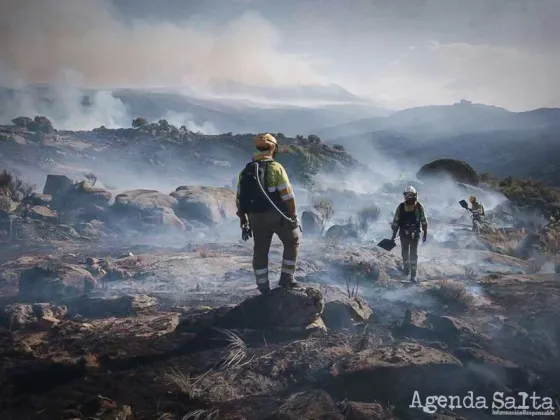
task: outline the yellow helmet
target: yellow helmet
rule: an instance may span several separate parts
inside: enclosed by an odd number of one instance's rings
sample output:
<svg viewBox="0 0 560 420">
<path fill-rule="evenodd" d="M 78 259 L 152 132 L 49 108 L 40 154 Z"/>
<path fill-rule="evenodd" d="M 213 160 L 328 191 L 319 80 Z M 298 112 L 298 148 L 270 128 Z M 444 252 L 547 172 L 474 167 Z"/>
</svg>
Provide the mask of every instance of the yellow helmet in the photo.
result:
<svg viewBox="0 0 560 420">
<path fill-rule="evenodd" d="M 263 133 L 265 134 L 260 134 L 256 136 L 255 141 L 255 145 L 257 149 L 262 150 L 273 150 L 278 148 L 278 143 L 275 137 L 269 133 Z"/>
<path fill-rule="evenodd" d="M 476 198 L 475 196 L 471 196 L 470 195 L 469 200 L 471 203 L 475 203 L 477 199 Z"/>
</svg>

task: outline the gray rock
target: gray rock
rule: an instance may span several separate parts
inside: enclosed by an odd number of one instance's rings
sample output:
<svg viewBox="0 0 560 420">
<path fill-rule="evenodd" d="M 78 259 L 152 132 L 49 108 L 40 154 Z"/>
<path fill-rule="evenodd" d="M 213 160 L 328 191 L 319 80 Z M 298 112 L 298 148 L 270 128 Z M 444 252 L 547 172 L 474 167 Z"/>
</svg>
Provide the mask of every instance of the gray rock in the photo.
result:
<svg viewBox="0 0 560 420">
<path fill-rule="evenodd" d="M 304 328 L 319 321 L 324 308 L 324 300 L 321 292 L 317 289 L 311 287 L 291 289 L 286 289 L 279 287 L 272 290 L 267 294 L 255 296 L 247 299 L 221 317 L 217 322 L 218 326 L 224 328 L 238 328 L 261 329 L 280 327 L 289 327 Z"/>
<path fill-rule="evenodd" d="M 346 328 L 350 327 L 355 323 L 370 322 L 373 312 L 367 303 L 363 299 L 356 297 L 351 299 L 347 298 L 343 300 L 339 299 L 331 301 L 326 303 L 322 316 L 327 328 Z"/>
<path fill-rule="evenodd" d="M 56 222 L 58 219 L 58 215 L 55 211 L 45 206 L 33 206 L 27 210 L 27 216 L 39 220 L 51 222 Z"/>
<path fill-rule="evenodd" d="M 47 177 L 44 189 L 43 190 L 43 194 L 50 195 L 55 202 L 63 198 L 64 196 L 73 186 L 75 184 L 73 180 L 64 175 L 58 175 L 49 174 Z"/>
<path fill-rule="evenodd" d="M 80 296 L 93 290 L 96 284 L 95 280 L 89 272 L 79 266 L 54 262 L 46 262 L 25 270 L 21 273 L 19 283 L 19 294 L 20 298 L 28 301 L 51 301 L 66 297 Z"/>
<path fill-rule="evenodd" d="M 68 303 L 69 310 L 71 314 L 77 314 L 88 317 L 96 317 L 117 316 L 124 317 L 137 314 L 137 313 L 151 311 L 156 309 L 157 302 L 156 298 L 146 295 L 135 295 L 133 296 L 125 296 L 117 298 L 111 298 L 83 297 L 72 301 Z"/>
<path fill-rule="evenodd" d="M 229 188 L 194 186 L 181 186 L 169 195 L 177 199 L 177 203 L 174 207 L 175 213 L 180 217 L 189 220 L 195 220 L 210 225 L 216 225 L 236 218 L 236 214 L 237 210 L 235 202 L 235 192 Z"/>
<path fill-rule="evenodd" d="M 0 324 L 10 330 L 22 329 L 29 325 L 33 324 L 37 322 L 37 318 L 34 313 L 31 305 L 18 303 L 16 304 L 11 304 L 4 307 L 0 313 Z"/>
</svg>

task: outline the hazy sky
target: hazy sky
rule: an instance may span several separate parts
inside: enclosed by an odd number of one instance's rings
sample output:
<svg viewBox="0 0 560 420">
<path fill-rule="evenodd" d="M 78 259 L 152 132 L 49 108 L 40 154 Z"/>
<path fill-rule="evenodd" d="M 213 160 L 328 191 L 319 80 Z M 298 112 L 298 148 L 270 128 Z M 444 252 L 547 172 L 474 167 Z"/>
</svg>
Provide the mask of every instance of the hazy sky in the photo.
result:
<svg viewBox="0 0 560 420">
<path fill-rule="evenodd" d="M 202 84 L 211 79 L 229 79 L 244 83 L 266 85 L 288 85 L 300 83 L 337 83 L 353 92 L 396 107 L 451 103 L 463 98 L 517 110 L 560 105 L 560 0 L 211 0 L 0 0 L 0 83 L 53 81 L 60 77 L 61 71 L 71 69 L 81 75 L 77 83 L 104 87 Z"/>
</svg>

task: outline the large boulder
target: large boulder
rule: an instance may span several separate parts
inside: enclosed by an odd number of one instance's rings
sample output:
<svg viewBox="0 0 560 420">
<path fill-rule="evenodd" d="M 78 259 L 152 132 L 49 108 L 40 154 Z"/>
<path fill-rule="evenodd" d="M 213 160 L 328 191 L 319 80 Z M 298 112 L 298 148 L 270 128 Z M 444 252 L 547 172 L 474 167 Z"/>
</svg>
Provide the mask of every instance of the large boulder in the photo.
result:
<svg viewBox="0 0 560 420">
<path fill-rule="evenodd" d="M 115 197 L 115 202 L 112 207 L 113 213 L 127 221 L 130 228 L 145 228 L 156 229 L 173 227 L 182 230 L 186 230 L 185 224 L 178 218 L 173 209 L 178 203 L 177 199 L 173 197 L 154 190 L 133 190 L 120 194 Z"/>
<path fill-rule="evenodd" d="M 93 290 L 96 284 L 94 277 L 86 270 L 76 265 L 53 262 L 46 262 L 22 271 L 19 281 L 19 296 L 22 300 L 35 302 L 55 300 L 59 298 L 81 296 Z"/>
<path fill-rule="evenodd" d="M 147 215 L 142 218 L 142 223 L 155 227 L 161 227 L 159 226 L 176 228 L 180 230 L 187 230 L 185 223 L 179 218 L 171 208 L 153 208 Z"/>
<path fill-rule="evenodd" d="M 224 328 L 242 328 L 262 330 L 278 328 L 299 329 L 306 330 L 309 326 L 325 329 L 320 317 L 324 307 L 324 300 L 321 291 L 311 287 L 288 289 L 279 287 L 272 290 L 267 294 L 255 296 L 247 299 L 216 320 L 216 326 Z"/>
<path fill-rule="evenodd" d="M 75 181 L 64 175 L 60 175 L 48 174 L 45 185 L 43 190 L 43 194 L 50 195 L 54 201 L 60 201 L 68 191 L 72 188 L 75 183 Z"/>
<path fill-rule="evenodd" d="M 114 210 L 133 215 L 141 215 L 150 213 L 154 209 L 169 208 L 173 208 L 177 206 L 178 200 L 171 196 L 155 190 L 138 189 L 136 190 L 126 191 L 116 196 L 114 204 L 112 206 Z"/>
<path fill-rule="evenodd" d="M 455 181 L 464 183 L 470 185 L 478 186 L 480 182 L 479 175 L 470 165 L 463 161 L 452 159 L 439 159 L 423 166 L 417 173 L 417 178 L 421 180 L 427 180 L 435 178 L 450 177 Z"/>
<path fill-rule="evenodd" d="M 426 395 L 451 395 L 450 392 L 459 393 L 467 392 L 473 384 L 455 380 L 463 374 L 463 365 L 459 359 L 444 351 L 414 343 L 400 343 L 395 345 L 369 348 L 346 357 L 333 365 L 330 370 L 330 377 L 323 382 L 325 390 L 335 398 L 346 398 L 366 402 L 388 401 L 409 404 L 415 391 L 420 390 Z M 425 381 L 428 376 L 431 381 Z"/>
<path fill-rule="evenodd" d="M 66 206 L 76 208 L 91 208 L 95 206 L 106 207 L 109 203 L 113 195 L 108 191 L 102 188 L 94 187 L 89 181 L 83 181 L 72 186 L 66 194 L 65 197 Z"/>
<path fill-rule="evenodd" d="M 327 238 L 338 239 L 355 239 L 359 238 L 359 234 L 356 227 L 353 223 L 350 223 L 342 225 L 334 225 L 330 227 L 327 231 L 325 235 Z"/>
<path fill-rule="evenodd" d="M 17 127 L 26 128 L 31 124 L 33 123 L 33 119 L 23 116 L 22 116 L 12 119 L 12 123 Z"/>
<path fill-rule="evenodd" d="M 31 131 L 39 132 L 47 134 L 53 134 L 55 131 L 53 126 L 50 120 L 43 116 L 36 116 L 33 121 L 28 124 L 27 125 L 28 130 Z"/>
<path fill-rule="evenodd" d="M 346 328 L 350 327 L 356 323 L 370 322 L 373 312 L 367 303 L 359 297 L 353 297 L 355 298 L 336 299 L 326 303 L 322 317 L 326 325 L 329 329 Z"/>
<path fill-rule="evenodd" d="M 228 188 L 196 186 L 181 186 L 169 195 L 177 200 L 177 204 L 173 207 L 176 214 L 180 217 L 187 220 L 195 220 L 210 225 L 214 225 L 229 221 L 235 218 L 237 210 L 235 201 L 236 199 L 234 191 Z"/>
</svg>

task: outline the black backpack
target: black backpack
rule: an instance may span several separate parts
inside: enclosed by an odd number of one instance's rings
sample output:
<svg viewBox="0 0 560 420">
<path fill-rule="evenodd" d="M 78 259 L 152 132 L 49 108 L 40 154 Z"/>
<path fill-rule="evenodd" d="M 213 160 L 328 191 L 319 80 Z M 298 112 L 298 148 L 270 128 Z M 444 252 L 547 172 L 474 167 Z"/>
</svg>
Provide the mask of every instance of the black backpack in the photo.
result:
<svg viewBox="0 0 560 420">
<path fill-rule="evenodd" d="M 248 163 L 242 172 L 239 182 L 239 197 L 240 211 L 243 213 L 262 213 L 267 211 L 272 208 L 267 191 L 266 178 L 266 173 L 269 161 L 253 161 Z M 257 177 L 261 185 L 265 192 L 260 188 Z"/>
</svg>

